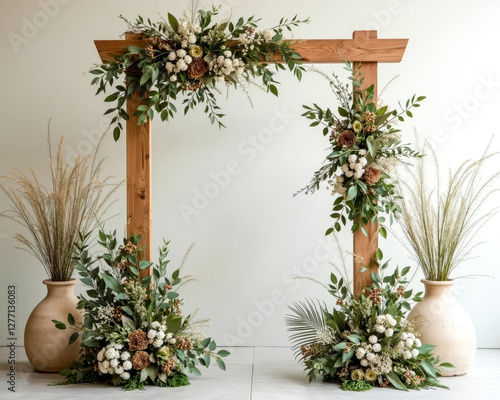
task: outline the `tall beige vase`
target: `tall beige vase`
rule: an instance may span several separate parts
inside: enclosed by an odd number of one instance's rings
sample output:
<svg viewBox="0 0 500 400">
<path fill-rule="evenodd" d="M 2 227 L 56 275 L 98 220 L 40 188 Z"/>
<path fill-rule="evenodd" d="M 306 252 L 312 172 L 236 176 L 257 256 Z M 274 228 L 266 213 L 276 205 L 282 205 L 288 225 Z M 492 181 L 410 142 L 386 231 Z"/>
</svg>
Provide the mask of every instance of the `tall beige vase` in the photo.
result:
<svg viewBox="0 0 500 400">
<path fill-rule="evenodd" d="M 421 282 L 425 285 L 425 295 L 421 302 L 417 303 L 409 314 L 408 319 L 412 321 L 416 329 L 420 334 L 420 340 L 424 343 L 437 345 L 433 352 L 435 356 L 439 356 L 441 362 L 448 362 L 456 366 L 452 371 L 441 369 L 442 376 L 458 376 L 467 373 L 473 361 L 476 351 L 476 334 L 474 326 L 468 314 L 451 293 L 451 289 L 456 281 L 429 281 L 422 278 Z"/>
<path fill-rule="evenodd" d="M 26 324 L 24 338 L 25 350 L 30 362 L 37 371 L 44 372 L 59 372 L 70 366 L 72 362 L 79 359 L 80 340 L 75 341 L 72 345 L 68 345 L 70 336 L 74 331 L 70 329 L 61 330 L 56 328 L 52 320 L 58 320 L 66 324 L 69 312 L 74 316 L 76 323 L 83 323 L 83 315 L 81 311 L 76 309 L 78 300 L 74 293 L 75 279 L 68 281 L 54 282 L 50 280 L 42 281 L 47 287 L 47 295 L 33 310 Z"/>
</svg>

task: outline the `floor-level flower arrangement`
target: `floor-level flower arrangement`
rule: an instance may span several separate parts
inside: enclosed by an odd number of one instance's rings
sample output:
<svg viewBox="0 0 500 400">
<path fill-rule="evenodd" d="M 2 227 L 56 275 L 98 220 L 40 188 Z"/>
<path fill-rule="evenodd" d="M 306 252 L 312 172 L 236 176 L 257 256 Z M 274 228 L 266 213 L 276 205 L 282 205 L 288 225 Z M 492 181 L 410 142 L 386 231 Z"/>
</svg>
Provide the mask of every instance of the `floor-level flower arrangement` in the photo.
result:
<svg viewBox="0 0 500 400">
<path fill-rule="evenodd" d="M 405 277 L 411 268 L 397 269 L 390 275 L 384 277 L 384 272 L 388 267 L 388 262 L 380 266 L 381 274 L 372 273 L 374 287 L 368 287 L 358 296 L 353 295 L 347 280 L 332 273 L 328 291 L 336 300 L 336 306 L 331 311 L 326 305 L 309 301 L 292 304 L 290 308 L 292 312 L 287 319 L 297 357 L 302 361 L 311 382 L 319 375 L 326 381 L 338 382 L 344 390 L 357 391 L 369 390 L 374 386 L 386 387 L 391 386 L 403 390 L 436 387 L 442 387 L 437 378 L 441 375 L 438 368 L 454 368 L 450 363 L 442 363 L 431 354 L 435 346 L 421 343 L 413 326 L 405 317 L 410 308 L 410 301 L 419 301 L 421 293 L 413 294 L 412 290 L 406 290 L 407 281 Z M 380 249 L 377 254 L 379 263 L 382 258 Z"/>
<path fill-rule="evenodd" d="M 138 258 L 141 249 L 138 247 L 141 238 L 133 235 L 119 246 L 115 234 L 105 234 L 102 230 L 99 234 L 99 244 L 105 249 L 103 254 L 96 257 L 91 256 L 87 245 L 78 246 L 74 261 L 82 283 L 88 287 L 86 296 L 80 294 L 78 308 L 84 311 L 84 323 L 80 326 L 76 323 L 73 315 L 69 315 L 67 324 L 57 321 L 53 321 L 59 329 L 75 329 L 70 339 L 70 343 L 82 338 L 82 357 L 68 369 L 60 373 L 66 377 L 65 384 L 101 381 L 123 387 L 127 390 L 142 388 L 146 385 L 167 386 L 181 386 L 189 384 L 186 371 L 200 376 L 199 364 L 208 368 L 212 361 L 225 371 L 225 364 L 222 358 L 230 354 L 225 350 L 216 351 L 216 343 L 210 338 L 206 338 L 201 327 L 207 321 L 194 321 L 192 315 L 183 318 L 181 308 L 182 304 L 176 289 L 187 280 L 180 276 L 180 268 L 167 275 L 168 241 L 161 247 L 158 265 Z M 140 278 L 140 270 L 152 267 L 152 275 Z"/>
</svg>

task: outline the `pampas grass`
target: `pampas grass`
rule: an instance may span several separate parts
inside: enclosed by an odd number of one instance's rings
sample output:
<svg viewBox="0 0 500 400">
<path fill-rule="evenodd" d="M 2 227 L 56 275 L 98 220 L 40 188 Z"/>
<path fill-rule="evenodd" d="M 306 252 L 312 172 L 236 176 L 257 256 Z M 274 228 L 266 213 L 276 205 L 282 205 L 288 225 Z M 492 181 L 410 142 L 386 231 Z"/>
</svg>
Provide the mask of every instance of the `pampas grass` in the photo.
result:
<svg viewBox="0 0 500 400">
<path fill-rule="evenodd" d="M 499 172 L 484 177 L 486 162 L 498 154 L 489 153 L 489 146 L 478 161 L 467 160 L 453 174 L 450 169 L 447 183 L 442 189 L 440 178 L 438 161 L 434 150 L 427 144 L 423 147 L 430 149 L 431 156 L 419 159 L 415 173 L 409 170 L 410 179 L 401 179 L 400 188 L 403 199 L 400 204 L 402 212 L 399 218 L 412 257 L 422 269 L 426 279 L 433 281 L 448 281 L 454 269 L 471 257 L 471 253 L 478 244 L 475 239 L 477 234 L 488 220 L 500 207 L 495 207 L 489 211 L 485 210 L 484 204 L 497 189 L 492 187 L 492 183 L 499 177 Z M 429 158 L 431 158 L 437 181 L 435 188 L 430 188 L 426 177 L 429 173 L 426 167 Z"/>
<path fill-rule="evenodd" d="M 94 154 L 82 157 L 78 156 L 73 165 L 63 161 L 63 147 L 64 135 L 60 138 L 55 156 L 53 152 L 49 121 L 48 133 L 49 159 L 52 187 L 43 187 L 33 169 L 27 175 L 16 169 L 11 169 L 11 176 L 2 178 L 11 181 L 9 185 L 0 184 L 1 188 L 10 200 L 12 209 L 0 214 L 13 220 L 25 227 L 30 234 L 17 233 L 15 237 L 22 245 L 22 249 L 32 254 L 41 262 L 52 281 L 69 281 L 75 268 L 71 263 L 74 245 L 79 242 L 80 232 L 84 235 L 92 231 L 102 219 L 112 202 L 111 197 L 120 184 L 111 184 L 111 177 L 100 178 L 103 160 L 96 157 L 104 135 L 98 144 Z"/>
</svg>

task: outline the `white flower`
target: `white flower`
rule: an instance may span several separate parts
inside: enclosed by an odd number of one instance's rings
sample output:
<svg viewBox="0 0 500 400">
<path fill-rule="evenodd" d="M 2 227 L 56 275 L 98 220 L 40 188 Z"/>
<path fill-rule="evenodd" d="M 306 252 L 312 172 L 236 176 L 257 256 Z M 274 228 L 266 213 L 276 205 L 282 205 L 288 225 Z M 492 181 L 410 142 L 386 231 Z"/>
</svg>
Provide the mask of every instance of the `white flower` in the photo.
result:
<svg viewBox="0 0 500 400">
<path fill-rule="evenodd" d="M 116 343 L 112 346 L 116 349 L 119 350 L 123 349 L 124 345 L 123 347 L 123 344 L 116 344 Z"/>
<path fill-rule="evenodd" d="M 224 77 L 222 76 L 218 76 L 214 79 L 217 80 L 215 81 L 219 83 L 224 82 Z"/>
<path fill-rule="evenodd" d="M 109 360 L 116 358 L 117 358 L 118 354 L 118 352 L 113 348 L 111 347 L 107 349 L 105 353 L 106 358 Z"/>
<path fill-rule="evenodd" d="M 346 173 L 345 171 L 345 175 L 348 179 L 349 178 L 353 177 L 354 174 L 353 171 L 347 171 Z"/>
<path fill-rule="evenodd" d="M 166 339 L 171 339 L 173 335 L 172 333 L 167 333 L 166 335 Z"/>
<path fill-rule="evenodd" d="M 414 334 L 413 333 L 409 333 L 408 335 L 408 339 L 409 338 L 413 340 L 417 339 L 416 338 Z"/>
<path fill-rule="evenodd" d="M 110 362 L 110 366 L 114 368 L 116 368 L 117 367 L 119 363 L 118 359 L 112 359 Z"/>
<path fill-rule="evenodd" d="M 367 165 L 367 159 L 363 157 L 362 156 L 359 160 L 359 162 L 363 167 Z"/>
<path fill-rule="evenodd" d="M 108 371 L 106 367 L 105 369 L 104 363 L 98 363 L 98 367 L 101 373 L 103 374 L 107 374 Z"/>
<path fill-rule="evenodd" d="M 192 57 L 188 55 L 187 54 L 184 58 L 184 60 L 186 64 L 190 64 L 192 61 Z"/>
<path fill-rule="evenodd" d="M 218 64 L 222 65 L 224 63 L 225 59 L 225 57 L 223 56 L 219 56 L 217 59 Z"/>
<path fill-rule="evenodd" d="M 156 337 L 156 338 L 161 340 L 165 338 L 165 334 L 164 332 L 160 330 L 160 331 L 157 332 Z"/>
<path fill-rule="evenodd" d="M 172 61 L 176 60 L 177 57 L 175 52 L 170 52 L 168 56 L 168 60 Z"/>
<path fill-rule="evenodd" d="M 176 339 L 174 338 L 170 338 L 168 342 L 171 344 L 175 344 L 176 343 Z"/>
<path fill-rule="evenodd" d="M 417 338 L 415 341 L 416 348 L 417 346 L 418 348 L 422 346 L 422 344 L 420 340 L 420 339 Z"/>
<path fill-rule="evenodd" d="M 160 322 L 156 321 L 153 321 L 151 324 L 151 330 L 159 330 L 161 326 Z"/>
<path fill-rule="evenodd" d="M 362 359 L 360 362 L 361 366 L 365 367 L 369 365 L 368 360 L 366 359 Z"/>
<path fill-rule="evenodd" d="M 232 54 L 231 51 L 227 50 L 225 51 L 224 51 L 223 55 L 226 57 L 231 57 Z"/>
<path fill-rule="evenodd" d="M 350 162 L 349 167 L 351 170 L 355 170 L 356 168 L 356 163 L 351 163 Z"/>
<path fill-rule="evenodd" d="M 195 34 L 190 34 L 189 38 L 189 42 L 192 44 L 196 43 L 196 41 L 197 39 Z"/>
<path fill-rule="evenodd" d="M 130 373 L 126 372 L 124 372 L 119 376 L 123 379 L 126 380 L 130 379 Z"/>
<path fill-rule="evenodd" d="M 119 375 L 123 374 L 124 372 L 124 371 L 123 367 L 117 367 L 119 368 L 115 368 L 115 373 Z"/>
<path fill-rule="evenodd" d="M 350 164 L 355 163 L 356 163 L 357 159 L 357 156 L 355 154 L 351 154 L 350 156 L 349 154 L 348 161 Z"/>
<path fill-rule="evenodd" d="M 356 356 L 358 359 L 362 359 L 366 353 L 365 349 L 361 347 L 359 347 L 356 351 Z"/>
<path fill-rule="evenodd" d="M 401 339 L 404 340 L 408 339 L 408 334 L 405 332 L 404 331 L 401 335 Z"/>
<path fill-rule="evenodd" d="M 97 355 L 97 360 L 100 362 L 104 360 L 105 348 L 104 348 L 100 350 Z"/>
<path fill-rule="evenodd" d="M 153 346 L 158 348 L 162 346 L 163 344 L 163 340 L 157 338 L 157 339 L 154 340 L 152 344 L 153 344 Z"/>
<path fill-rule="evenodd" d="M 185 50 L 181 49 L 179 50 L 177 50 L 176 55 L 180 58 L 184 57 L 187 53 Z M 170 58 L 170 55 L 169 56 Z"/>
<path fill-rule="evenodd" d="M 160 330 L 164 332 L 165 330 L 166 332 L 167 328 L 165 324 L 162 324 L 160 328 Z"/>
<path fill-rule="evenodd" d="M 363 176 L 364 172 L 364 170 L 356 170 L 354 173 L 354 177 L 357 179 L 359 179 Z"/>
<path fill-rule="evenodd" d="M 364 166 L 360 163 L 356 163 L 355 166 L 354 170 L 355 169 L 357 171 L 363 170 L 364 172 L 363 167 Z"/>
<path fill-rule="evenodd" d="M 419 354 L 419 350 L 417 349 L 413 349 L 411 352 L 413 357 L 416 358 Z"/>
<path fill-rule="evenodd" d="M 361 157 L 362 156 L 366 155 L 367 151 L 366 149 L 360 149 L 358 153 Z"/>
<path fill-rule="evenodd" d="M 121 359 L 124 361 L 129 360 L 131 356 L 129 352 L 126 351 L 121 354 Z"/>
<path fill-rule="evenodd" d="M 146 328 L 148 326 L 148 322 L 147 321 L 143 321 L 141 325 L 142 328 Z"/>
<path fill-rule="evenodd" d="M 223 65 L 225 66 L 223 67 L 230 68 L 232 67 L 232 60 L 230 59 L 225 59 Z"/>
<path fill-rule="evenodd" d="M 148 339 L 154 339 L 156 336 L 157 332 L 153 329 L 152 329 L 148 331 L 147 336 Z"/>
<path fill-rule="evenodd" d="M 176 64 L 176 66 L 180 71 L 184 71 L 188 69 L 188 66 L 184 60 L 185 59 L 179 59 Z"/>
<path fill-rule="evenodd" d="M 390 328 L 386 330 L 385 333 L 386 337 L 392 337 L 394 333 L 393 329 Z"/>
<path fill-rule="evenodd" d="M 237 76 L 241 76 L 243 74 L 244 70 L 244 68 L 240 67 L 238 67 L 235 72 Z"/>
<path fill-rule="evenodd" d="M 408 339 L 407 339 L 405 343 L 408 348 L 411 348 L 413 345 L 414 344 L 414 340 L 410 338 Z"/>
<path fill-rule="evenodd" d="M 382 348 L 381 347 L 380 343 L 377 343 L 373 345 L 373 351 L 378 353 L 379 352 L 380 352 Z"/>
<path fill-rule="evenodd" d="M 405 350 L 402 355 L 403 355 L 403 357 L 405 360 L 411 358 L 412 356 L 411 352 L 409 350 Z"/>
<path fill-rule="evenodd" d="M 343 173 L 347 173 L 349 171 L 349 167 L 347 163 L 346 162 L 343 166 L 342 164 L 341 170 Z"/>
<path fill-rule="evenodd" d="M 101 363 L 101 364 L 104 369 L 108 369 L 110 366 L 110 364 L 108 360 L 106 360 Z"/>
<path fill-rule="evenodd" d="M 366 359 L 370 362 L 374 360 L 376 356 L 375 355 L 374 353 L 367 353 L 366 355 Z"/>
<path fill-rule="evenodd" d="M 395 347 L 394 349 L 396 353 L 401 354 L 403 353 L 404 349 L 404 343 L 403 341 L 399 341 Z"/>
<path fill-rule="evenodd" d="M 394 327 L 396 324 L 397 322 L 391 315 L 390 318 L 387 318 L 388 321 L 390 326 Z"/>
<path fill-rule="evenodd" d="M 382 325 L 377 325 L 376 327 L 375 325 L 375 330 L 379 333 L 384 333 L 385 331 L 385 327 Z"/>
<path fill-rule="evenodd" d="M 170 81 L 174 82 L 177 81 L 177 76 L 175 75 L 171 75 L 170 77 Z"/>
<path fill-rule="evenodd" d="M 385 322 L 386 318 L 384 315 L 379 315 L 378 317 L 377 315 L 376 322 L 378 324 L 383 324 Z"/>
<path fill-rule="evenodd" d="M 123 368 L 124 370 L 128 370 L 132 369 L 132 365 L 131 361 L 125 361 L 123 364 Z"/>
</svg>

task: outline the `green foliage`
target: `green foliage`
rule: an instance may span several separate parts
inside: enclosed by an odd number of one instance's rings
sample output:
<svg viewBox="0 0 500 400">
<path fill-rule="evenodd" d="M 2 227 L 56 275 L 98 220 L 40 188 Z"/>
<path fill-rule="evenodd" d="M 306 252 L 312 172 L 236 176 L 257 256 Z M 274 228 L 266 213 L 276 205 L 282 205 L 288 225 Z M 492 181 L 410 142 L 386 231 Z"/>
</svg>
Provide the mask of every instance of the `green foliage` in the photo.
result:
<svg viewBox="0 0 500 400">
<path fill-rule="evenodd" d="M 216 351 L 218 345 L 210 338 L 203 339 L 199 325 L 205 321 L 193 321 L 193 316 L 182 317 L 181 308 L 182 302 L 176 289 L 190 280 L 180 277 L 180 268 L 169 270 L 167 257 L 169 242 L 164 241 L 159 251 L 159 260 L 157 264 L 141 259 L 141 236 L 132 235 L 119 246 L 115 232 L 109 234 L 100 230 L 98 244 L 104 249 L 98 256 L 91 255 L 89 246 L 84 239 L 76 246 L 73 261 L 83 283 L 88 286 L 87 295 L 80 295 L 77 308 L 85 310 L 83 324 L 76 323 L 72 315 L 68 314 L 68 325 L 56 320 L 52 321 L 58 329 L 71 329 L 75 331 L 70 337 L 69 345 L 81 336 L 83 352 L 81 358 L 61 373 L 66 379 L 63 384 L 101 381 L 118 386 L 124 386 L 125 390 L 143 389 L 145 385 L 170 386 L 182 386 L 189 383 L 185 370 L 195 375 L 201 375 L 198 365 L 208 367 L 212 358 L 221 369 L 225 370 L 225 364 L 221 359 L 231 354 L 225 350 Z M 154 362 L 142 368 L 125 367 L 125 362 L 132 360 L 138 351 L 146 352 Z M 131 334 L 149 338 L 155 336 L 139 349 L 131 345 Z M 141 280 L 138 271 L 152 267 L 152 276 Z M 108 357 L 115 357 L 120 364 L 111 370 Z M 114 352 L 120 356 L 110 355 Z"/>
<path fill-rule="evenodd" d="M 185 97 L 182 102 L 184 115 L 199 104 L 205 104 L 204 110 L 212 123 L 224 127 L 221 120 L 224 115 L 218 106 L 214 91 L 218 91 L 217 82 L 236 87 L 242 86 L 246 93 L 245 85 L 260 77 L 265 91 L 278 95 L 277 82 L 273 77 L 278 71 L 288 69 L 300 80 L 304 71 L 300 62 L 301 58 L 283 38 L 283 31 L 310 21 L 297 19 L 297 15 L 291 19 L 281 19 L 279 24 L 266 31 L 254 31 L 259 20 L 252 16 L 246 19 L 241 18 L 235 23 L 228 21 L 218 23 L 213 20 L 219 13 L 219 6 L 209 10 L 193 10 L 191 19 L 185 17 L 180 21 L 168 12 L 168 22 L 153 22 L 140 16 L 133 23 L 126 20 L 129 31 L 141 33 L 146 47 L 129 46 L 126 54 L 115 57 L 114 61 L 97 65 L 89 71 L 94 76 L 90 84 L 98 86 L 96 94 L 105 93 L 107 89 L 114 91 L 105 97 L 104 101 L 115 104 L 104 113 L 115 115 L 110 122 L 115 125 L 113 133 L 115 140 L 119 139 L 124 122 L 133 117 L 126 112 L 126 102 L 134 93 L 138 93 L 141 102 L 133 116 L 137 117 L 137 124 L 141 125 L 158 114 L 162 121 L 169 121 L 177 111 L 176 103 L 181 95 Z M 201 72 L 194 66 L 202 58 L 206 64 Z M 217 60 L 221 57 L 230 61 L 230 65 Z M 277 55 L 284 61 L 277 63 Z M 275 68 L 270 68 L 269 63 L 275 63 Z"/>
<path fill-rule="evenodd" d="M 359 229 L 367 236 L 365 225 L 371 223 L 376 224 L 383 238 L 387 236 L 386 220 L 380 213 L 389 214 L 391 224 L 394 216 L 401 211 L 398 201 L 400 197 L 397 190 L 397 182 L 390 175 L 394 165 L 404 160 L 422 156 L 401 141 L 400 130 L 395 127 L 396 122 L 412 117 L 411 109 L 418 106 L 426 97 L 413 95 L 399 110 L 391 110 L 386 106 L 378 107 L 374 101 L 374 86 L 363 88 L 362 71 L 356 71 L 347 60 L 345 68 L 350 74 L 350 85 L 344 85 L 335 74 L 333 79 L 327 78 L 339 103 L 337 114 L 329 108 L 324 109 L 316 104 L 310 106 L 304 105 L 305 112 L 301 115 L 312 121 L 310 126 L 323 125 L 323 136 L 329 135 L 329 145 L 328 154 L 322 167 L 315 172 L 310 184 L 298 192 L 312 193 L 319 189 L 321 182 L 327 181 L 332 194 L 336 196 L 330 216 L 333 220 L 332 227 L 326 231 L 326 235 L 341 231 L 342 227 L 347 225 L 347 221 L 353 221 L 351 228 L 353 232 Z M 347 135 L 350 139 L 345 141 Z"/>
<path fill-rule="evenodd" d="M 445 387 L 436 380 L 439 375 L 438 366 L 442 368 L 454 368 L 450 363 L 442 363 L 431 354 L 434 346 L 420 343 L 417 333 L 406 317 L 412 302 L 420 301 L 422 293 L 413 294 L 413 290 L 407 290 L 409 267 L 395 269 L 391 274 L 387 274 L 388 262 L 382 263 L 383 255 L 380 250 L 375 261 L 381 272 L 372 274 L 373 285 L 354 297 L 347 279 L 332 272 L 327 290 L 335 300 L 336 306 L 330 312 L 325 305 L 310 300 L 293 304 L 289 307 L 291 311 L 286 320 L 290 332 L 290 338 L 295 354 L 303 363 L 310 382 L 320 374 L 324 380 L 341 383 L 343 389 L 356 391 L 369 390 L 374 383 L 385 387 L 389 383 L 396 388 L 403 390 L 433 387 Z"/>
</svg>

